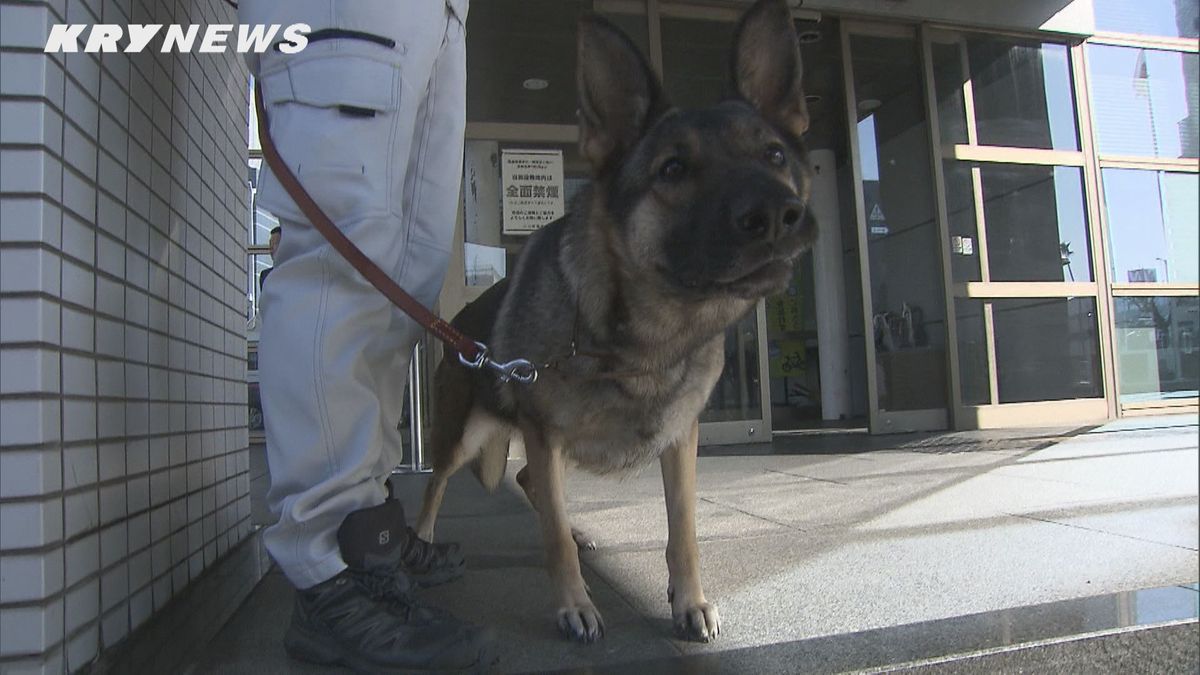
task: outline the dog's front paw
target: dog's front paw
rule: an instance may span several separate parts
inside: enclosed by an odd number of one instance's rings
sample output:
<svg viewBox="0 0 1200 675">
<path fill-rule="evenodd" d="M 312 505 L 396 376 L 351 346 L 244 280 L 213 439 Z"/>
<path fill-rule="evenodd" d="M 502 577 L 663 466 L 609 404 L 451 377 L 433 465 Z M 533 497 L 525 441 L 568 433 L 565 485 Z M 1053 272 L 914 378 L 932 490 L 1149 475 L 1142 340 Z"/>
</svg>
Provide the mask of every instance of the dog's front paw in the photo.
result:
<svg viewBox="0 0 1200 675">
<path fill-rule="evenodd" d="M 562 607 L 558 611 L 558 626 L 563 635 L 577 642 L 586 643 L 592 643 L 603 637 L 604 631 L 603 619 L 598 611 L 591 602 Z"/>
<path fill-rule="evenodd" d="M 673 607 L 673 620 L 675 632 L 679 637 L 693 641 L 708 642 L 716 638 L 720 631 L 720 618 L 716 606 L 707 602 L 700 602 L 683 607 L 677 610 Z"/>
</svg>

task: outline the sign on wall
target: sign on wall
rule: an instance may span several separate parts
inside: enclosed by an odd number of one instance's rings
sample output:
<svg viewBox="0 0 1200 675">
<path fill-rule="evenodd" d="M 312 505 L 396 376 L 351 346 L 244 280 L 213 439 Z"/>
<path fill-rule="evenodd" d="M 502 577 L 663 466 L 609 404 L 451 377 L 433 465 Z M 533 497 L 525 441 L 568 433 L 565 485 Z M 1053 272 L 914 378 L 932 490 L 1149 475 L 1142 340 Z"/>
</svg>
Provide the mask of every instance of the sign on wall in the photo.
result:
<svg viewBox="0 0 1200 675">
<path fill-rule="evenodd" d="M 506 150 L 502 151 L 501 173 L 503 234 L 524 235 L 530 234 L 564 214 L 563 175 L 563 156 L 561 150 Z"/>
</svg>

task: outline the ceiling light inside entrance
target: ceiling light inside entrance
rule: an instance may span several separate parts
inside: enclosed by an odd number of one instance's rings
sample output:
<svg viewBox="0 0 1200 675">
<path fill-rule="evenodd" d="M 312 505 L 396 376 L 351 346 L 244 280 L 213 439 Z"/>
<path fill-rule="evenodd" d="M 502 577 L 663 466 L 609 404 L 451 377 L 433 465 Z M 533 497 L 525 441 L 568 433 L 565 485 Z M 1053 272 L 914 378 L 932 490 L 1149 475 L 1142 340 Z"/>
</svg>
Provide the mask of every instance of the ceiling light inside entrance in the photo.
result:
<svg viewBox="0 0 1200 675">
<path fill-rule="evenodd" d="M 524 89 L 532 91 L 537 91 L 545 89 L 549 86 L 549 82 L 547 80 L 539 78 L 529 78 L 523 81 L 522 85 Z"/>
</svg>

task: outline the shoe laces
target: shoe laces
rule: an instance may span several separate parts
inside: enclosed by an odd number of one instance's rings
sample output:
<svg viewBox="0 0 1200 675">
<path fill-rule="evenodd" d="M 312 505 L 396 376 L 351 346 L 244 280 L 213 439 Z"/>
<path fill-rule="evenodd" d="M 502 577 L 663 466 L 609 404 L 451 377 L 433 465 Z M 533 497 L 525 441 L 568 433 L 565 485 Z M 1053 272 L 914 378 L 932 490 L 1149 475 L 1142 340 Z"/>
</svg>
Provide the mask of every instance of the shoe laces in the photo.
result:
<svg viewBox="0 0 1200 675">
<path fill-rule="evenodd" d="M 393 571 L 383 567 L 377 567 L 366 570 L 352 570 L 351 574 L 354 580 L 372 599 L 382 603 L 393 609 L 402 609 L 407 617 L 409 612 L 417 605 L 415 594 L 415 586 L 404 576 L 396 575 Z"/>
</svg>

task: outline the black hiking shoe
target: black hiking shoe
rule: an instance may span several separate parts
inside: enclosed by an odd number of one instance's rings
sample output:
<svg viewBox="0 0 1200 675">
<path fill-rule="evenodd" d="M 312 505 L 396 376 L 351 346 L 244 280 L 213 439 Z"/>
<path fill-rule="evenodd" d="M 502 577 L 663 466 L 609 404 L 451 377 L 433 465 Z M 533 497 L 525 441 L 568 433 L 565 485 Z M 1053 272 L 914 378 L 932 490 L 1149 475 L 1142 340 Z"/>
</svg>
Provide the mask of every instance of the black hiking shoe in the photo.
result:
<svg viewBox="0 0 1200 675">
<path fill-rule="evenodd" d="M 402 566 L 409 576 L 419 587 L 427 588 L 451 581 L 461 577 L 466 571 L 465 559 L 457 543 L 433 543 L 422 540 L 411 527 L 405 527 L 400 535 L 403 539 L 401 555 Z M 396 504 L 388 508 L 395 509 L 400 523 L 405 523 L 402 505 L 394 498 L 392 484 L 389 480 L 387 484 L 388 496 L 387 504 Z"/>
<path fill-rule="evenodd" d="M 290 657 L 325 665 L 343 665 L 359 672 L 482 672 L 491 666 L 490 632 L 454 618 L 451 614 L 420 605 L 414 596 L 415 586 L 400 569 L 403 536 L 392 537 L 392 532 L 405 526 L 395 518 L 399 503 L 389 502 L 377 507 L 356 511 L 346 518 L 338 532 L 339 546 L 348 568 L 333 578 L 297 593 L 292 620 L 283 643 Z"/>
<path fill-rule="evenodd" d="M 464 575 L 466 567 L 464 558 L 457 543 L 431 543 L 421 539 L 410 526 L 402 535 L 404 539 L 402 557 L 402 563 L 410 578 L 420 587 L 427 588 L 451 581 Z"/>
</svg>

